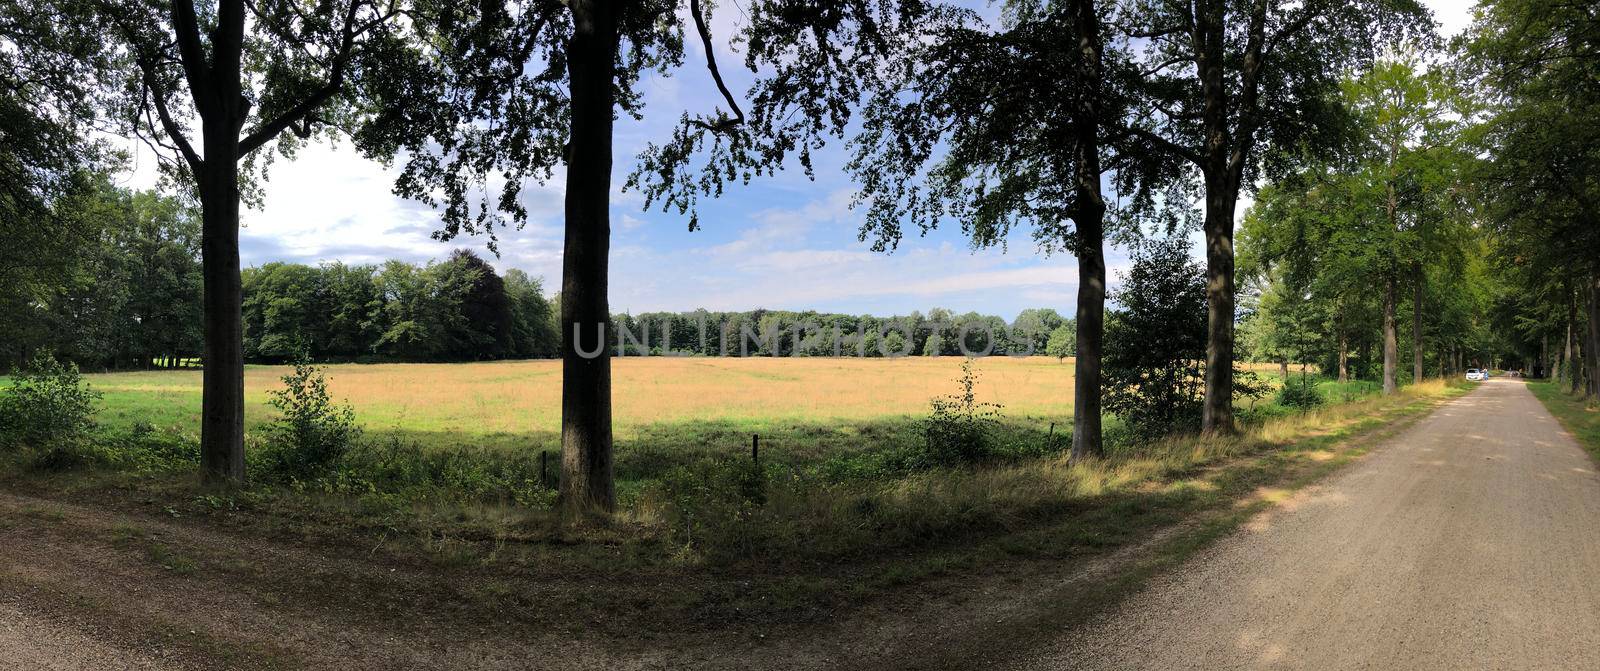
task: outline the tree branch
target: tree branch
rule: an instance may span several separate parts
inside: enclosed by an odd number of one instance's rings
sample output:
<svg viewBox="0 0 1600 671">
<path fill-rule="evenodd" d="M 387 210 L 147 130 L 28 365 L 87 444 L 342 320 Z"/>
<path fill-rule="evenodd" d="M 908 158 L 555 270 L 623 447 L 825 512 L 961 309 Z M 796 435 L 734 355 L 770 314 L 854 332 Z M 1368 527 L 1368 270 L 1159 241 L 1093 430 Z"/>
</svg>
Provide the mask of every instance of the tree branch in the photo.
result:
<svg viewBox="0 0 1600 671">
<path fill-rule="evenodd" d="M 725 84 L 715 59 L 712 39 L 701 10 L 700 0 L 690 0 L 690 10 L 706 54 L 707 67 L 717 88 L 732 109 L 736 118 L 728 118 L 719 112 L 719 120 L 712 124 L 697 120 L 695 124 L 713 132 L 722 132 L 745 123 L 745 117 L 736 100 Z"/>
<path fill-rule="evenodd" d="M 199 28 L 192 0 L 171 0 L 173 19 L 173 27 L 183 69 L 198 111 L 203 116 L 209 115 L 216 101 L 210 100 L 210 96 L 201 93 L 211 91 L 207 83 L 206 73 L 209 68 L 200 39 Z"/>
<path fill-rule="evenodd" d="M 246 156 L 296 123 L 306 118 L 340 91 L 344 82 L 345 72 L 354 48 L 354 40 L 357 35 L 365 32 L 391 17 L 393 13 L 384 14 L 359 28 L 356 27 L 356 15 L 362 3 L 352 2 L 342 32 L 340 47 L 334 58 L 328 81 L 310 95 L 274 119 L 261 124 L 241 140 L 239 146 L 239 156 Z M 296 132 L 302 135 L 309 135 L 309 127 L 302 131 Z"/>
<path fill-rule="evenodd" d="M 148 59 L 140 58 L 138 63 L 143 73 L 144 90 L 148 93 L 154 104 L 163 130 L 172 140 L 194 174 L 199 175 L 202 161 L 170 113 L 162 90 L 157 86 L 154 66 Z"/>
<path fill-rule="evenodd" d="M 1158 146 L 1163 150 L 1186 160 L 1197 166 L 1204 166 L 1204 158 L 1199 152 L 1183 146 L 1145 129 L 1130 126 L 1123 128 L 1122 136 L 1134 135 L 1145 141 L 1149 142 Z"/>
</svg>

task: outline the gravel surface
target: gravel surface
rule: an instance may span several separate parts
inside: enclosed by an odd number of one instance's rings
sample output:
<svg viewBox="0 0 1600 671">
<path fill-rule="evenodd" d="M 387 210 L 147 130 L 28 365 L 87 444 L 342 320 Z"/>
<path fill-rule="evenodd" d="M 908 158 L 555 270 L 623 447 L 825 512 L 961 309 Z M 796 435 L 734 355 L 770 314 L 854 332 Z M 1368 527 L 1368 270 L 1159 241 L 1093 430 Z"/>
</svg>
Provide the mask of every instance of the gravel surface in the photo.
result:
<svg viewBox="0 0 1600 671">
<path fill-rule="evenodd" d="M 161 660 L 157 655 L 101 641 L 89 632 L 80 631 L 76 623 L 46 620 L 23 611 L 13 604 L 0 602 L 0 668 L 35 671 L 68 671 L 87 669 L 131 671 L 175 668 L 170 660 Z"/>
<path fill-rule="evenodd" d="M 1029 669 L 1600 669 L 1600 484 L 1592 461 L 1519 380 L 1491 380 L 1475 391 L 1443 407 L 1352 467 L 1262 516 L 1123 603 L 1092 626 L 1068 631 L 1019 666 Z"/>
</svg>

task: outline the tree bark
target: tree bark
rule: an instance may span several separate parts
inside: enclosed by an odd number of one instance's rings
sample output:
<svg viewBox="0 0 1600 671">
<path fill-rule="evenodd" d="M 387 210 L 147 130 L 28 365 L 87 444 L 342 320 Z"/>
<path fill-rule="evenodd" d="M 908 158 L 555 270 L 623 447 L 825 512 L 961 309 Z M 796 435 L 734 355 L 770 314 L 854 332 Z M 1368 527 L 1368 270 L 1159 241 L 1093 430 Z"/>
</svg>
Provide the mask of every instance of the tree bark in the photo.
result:
<svg viewBox="0 0 1600 671">
<path fill-rule="evenodd" d="M 1566 335 L 1564 343 L 1564 352 L 1558 355 L 1560 359 L 1558 366 L 1558 380 L 1569 380 L 1572 373 L 1573 361 L 1574 336 L 1575 308 L 1569 301 L 1569 308 L 1566 327 Z"/>
<path fill-rule="evenodd" d="M 1349 354 L 1348 339 L 1346 334 L 1341 331 L 1338 341 L 1338 382 L 1345 383 L 1349 381 L 1349 371 L 1348 364 Z"/>
<path fill-rule="evenodd" d="M 1600 272 L 1590 277 L 1588 296 L 1588 340 L 1585 350 L 1585 362 L 1588 373 L 1587 396 L 1591 398 L 1600 397 Z"/>
<path fill-rule="evenodd" d="M 1228 185 L 1211 183 L 1230 181 L 1223 177 L 1219 179 L 1208 179 L 1205 221 L 1206 253 L 1206 286 L 1208 323 L 1202 431 L 1207 434 L 1230 433 L 1234 430 L 1232 400 L 1233 391 L 1234 305 L 1234 271 L 1233 222 L 1237 191 Z"/>
<path fill-rule="evenodd" d="M 243 333 L 239 243 L 239 136 L 251 104 L 242 94 L 242 40 L 244 21 L 242 2 L 220 2 L 209 58 L 189 50 L 183 53 L 185 67 L 200 74 L 191 80 L 191 93 L 201 120 L 203 159 L 191 162 L 202 206 L 202 259 L 205 367 L 203 373 L 201 444 L 202 480 L 210 484 L 239 484 L 245 480 L 244 437 Z M 183 20 L 177 29 L 185 31 Z"/>
<path fill-rule="evenodd" d="M 1581 335 L 1576 332 L 1577 306 L 1576 298 L 1569 288 L 1568 295 L 1569 308 L 1568 317 L 1567 362 L 1569 391 L 1575 394 L 1579 392 L 1582 378 L 1581 367 L 1582 352 L 1578 339 Z"/>
<path fill-rule="evenodd" d="M 1078 37 L 1080 85 L 1088 89 L 1080 94 L 1076 112 L 1076 207 L 1074 224 L 1078 240 L 1079 286 L 1076 314 L 1076 355 L 1074 417 L 1071 459 L 1102 456 L 1101 367 L 1105 294 L 1104 229 L 1103 222 L 1105 207 L 1101 185 L 1100 140 L 1100 105 L 1102 52 L 1099 15 L 1094 0 L 1074 0 L 1072 5 Z"/>
<path fill-rule="evenodd" d="M 1413 297 L 1412 302 L 1413 318 L 1412 322 L 1413 368 L 1413 383 L 1421 382 L 1424 378 L 1424 354 L 1422 332 L 1423 291 L 1424 277 L 1420 262 L 1413 265 Z"/>
<path fill-rule="evenodd" d="M 570 0 L 574 30 L 567 49 L 571 112 L 565 204 L 565 235 L 561 313 L 563 348 L 562 428 L 563 456 L 560 498 L 564 511 L 573 516 L 613 512 L 615 505 L 611 399 L 611 360 L 604 343 L 609 329 L 608 285 L 609 207 L 613 149 L 615 58 L 618 45 L 618 26 L 614 8 L 609 0 Z"/>
<path fill-rule="evenodd" d="M 1103 456 L 1102 430 L 1101 371 L 1103 346 L 1105 287 L 1105 265 L 1102 253 L 1098 245 L 1091 249 L 1086 247 L 1078 252 L 1079 284 L 1076 323 L 1077 338 L 1076 349 L 1074 423 L 1071 459 Z M 1097 221 L 1096 230 L 1086 232 L 1084 220 L 1075 222 L 1080 239 L 1087 245 L 1091 237 L 1104 238 Z"/>
<path fill-rule="evenodd" d="M 1398 353 L 1396 319 L 1396 305 L 1397 279 L 1392 273 L 1386 278 L 1383 303 L 1383 395 L 1394 395 L 1398 390 L 1396 377 Z"/>
<path fill-rule="evenodd" d="M 205 366 L 203 373 L 202 420 L 201 435 L 203 480 L 213 484 L 244 481 L 245 476 L 243 437 L 244 398 L 243 373 L 242 308 L 239 245 L 239 202 L 237 162 L 224 156 L 228 152 L 229 138 L 212 139 L 208 130 L 205 167 L 198 180 L 202 206 L 202 254 Z"/>
<path fill-rule="evenodd" d="M 1234 261 L 1234 211 L 1245 164 L 1249 154 L 1254 131 L 1248 124 L 1257 110 L 1256 81 L 1261 64 L 1266 6 L 1264 2 L 1249 14 L 1247 40 L 1236 101 L 1229 100 L 1236 92 L 1230 91 L 1225 78 L 1227 19 L 1224 2 L 1201 3 L 1194 8 L 1195 61 L 1202 97 L 1201 120 L 1205 135 L 1200 167 L 1205 180 L 1206 285 L 1208 322 L 1202 430 L 1203 434 L 1233 433 Z M 1240 107 L 1236 136 L 1230 107 Z"/>
</svg>

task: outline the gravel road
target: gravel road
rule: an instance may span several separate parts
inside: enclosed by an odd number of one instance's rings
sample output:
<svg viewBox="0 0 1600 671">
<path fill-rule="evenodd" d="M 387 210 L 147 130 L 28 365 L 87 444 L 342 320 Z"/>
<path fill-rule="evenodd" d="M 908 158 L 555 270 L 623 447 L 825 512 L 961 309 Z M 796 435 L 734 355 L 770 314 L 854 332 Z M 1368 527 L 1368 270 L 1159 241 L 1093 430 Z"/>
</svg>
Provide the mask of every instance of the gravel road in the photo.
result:
<svg viewBox="0 0 1600 671">
<path fill-rule="evenodd" d="M 1070 631 L 1021 666 L 1030 669 L 1600 669 L 1600 480 L 1590 459 L 1519 380 L 1495 379 L 1436 411 L 1360 462 L 1251 523 L 1123 603 L 1092 626 Z"/>
</svg>

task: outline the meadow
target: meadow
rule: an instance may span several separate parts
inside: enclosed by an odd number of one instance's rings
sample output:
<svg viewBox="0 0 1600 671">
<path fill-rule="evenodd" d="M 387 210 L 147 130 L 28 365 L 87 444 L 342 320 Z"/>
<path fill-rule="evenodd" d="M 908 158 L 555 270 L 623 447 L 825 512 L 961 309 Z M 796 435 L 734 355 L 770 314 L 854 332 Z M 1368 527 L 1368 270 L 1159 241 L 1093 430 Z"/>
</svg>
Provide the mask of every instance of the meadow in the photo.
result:
<svg viewBox="0 0 1600 671">
<path fill-rule="evenodd" d="M 751 434 L 761 434 L 764 452 L 780 462 L 809 463 L 857 451 L 892 447 L 916 438 L 909 425 L 928 412 L 930 398 L 958 391 L 960 357 L 850 358 L 711 358 L 621 357 L 613 363 L 614 417 L 620 479 L 648 478 L 665 466 L 701 455 L 731 454 L 747 450 Z M 396 438 L 425 447 L 520 452 L 559 450 L 560 362 L 554 359 L 450 364 L 334 364 L 324 368 L 332 397 L 351 406 L 369 438 Z M 1074 363 L 1049 357 L 996 357 L 975 360 L 980 400 L 1001 404 L 1007 429 L 1049 438 L 1052 422 L 1063 432 L 1071 422 Z M 97 421 L 113 430 L 144 422 L 158 429 L 197 432 L 202 374 L 194 369 L 93 374 L 84 377 L 104 397 Z M 257 432 L 276 412 L 267 404 L 269 390 L 281 388 L 286 366 L 246 367 L 246 431 Z"/>
</svg>

